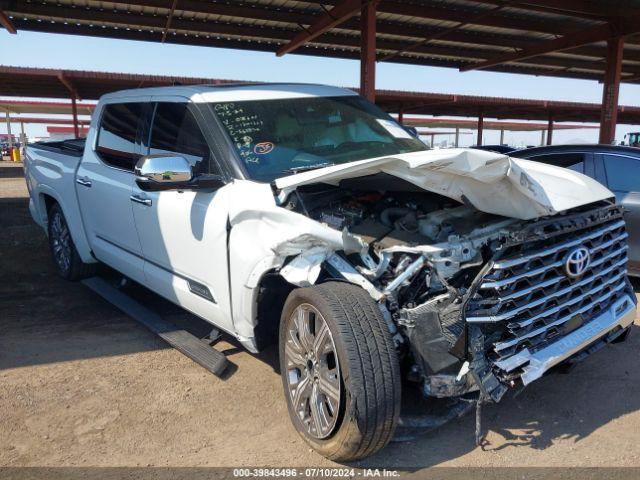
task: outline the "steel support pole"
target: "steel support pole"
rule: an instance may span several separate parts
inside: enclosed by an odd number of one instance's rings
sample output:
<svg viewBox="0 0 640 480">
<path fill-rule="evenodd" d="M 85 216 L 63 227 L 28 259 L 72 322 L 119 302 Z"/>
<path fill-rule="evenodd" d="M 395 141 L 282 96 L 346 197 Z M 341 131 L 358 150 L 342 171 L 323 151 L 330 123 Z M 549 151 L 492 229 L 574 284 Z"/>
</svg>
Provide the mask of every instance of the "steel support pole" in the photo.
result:
<svg viewBox="0 0 640 480">
<path fill-rule="evenodd" d="M 456 127 L 455 130 L 455 142 L 454 144 L 456 148 L 459 147 L 459 141 L 460 131 L 459 127 Z"/>
<path fill-rule="evenodd" d="M 478 145 L 482 145 L 483 143 L 483 128 L 484 118 L 482 110 L 481 110 L 478 117 L 477 140 L 476 144 Z"/>
<path fill-rule="evenodd" d="M 376 59 L 376 14 L 377 2 L 363 2 L 363 7 L 361 13 L 361 67 L 360 94 L 372 102 L 375 102 L 375 81 Z"/>
<path fill-rule="evenodd" d="M 500 145 L 503 145 L 504 143 L 504 135 L 505 131 L 504 128 L 501 128 L 500 131 Z"/>
<path fill-rule="evenodd" d="M 402 104 L 399 108 L 398 115 L 398 123 L 403 124 L 404 114 L 403 107 Z"/>
<path fill-rule="evenodd" d="M 431 134 L 431 145 L 430 145 L 432 149 L 434 147 L 435 139 L 435 135 L 433 134 Z"/>
<path fill-rule="evenodd" d="M 619 88 L 621 75 L 624 42 L 623 38 L 619 37 L 607 40 L 607 52 L 606 67 L 603 84 L 603 96 L 601 112 L 599 143 L 603 144 L 612 144 L 615 139 L 615 135 L 617 120 Z"/>
<path fill-rule="evenodd" d="M 545 135 L 546 131 L 545 130 L 541 130 L 541 135 L 540 146 L 544 146 L 545 142 Z"/>
<path fill-rule="evenodd" d="M 552 145 L 553 128 L 554 126 L 553 117 L 549 115 L 548 123 L 546 144 L 548 145 Z"/>
<path fill-rule="evenodd" d="M 11 129 L 11 121 L 9 112 L 7 110 L 6 115 L 6 120 L 8 139 L 9 148 L 10 156 L 12 155 L 13 147 L 14 146 L 12 134 Z"/>
<path fill-rule="evenodd" d="M 71 98 L 72 102 L 72 110 L 73 120 L 74 134 L 75 138 L 79 138 L 79 134 L 78 117 L 77 113 L 76 96 L 74 95 L 73 94 Z"/>
</svg>

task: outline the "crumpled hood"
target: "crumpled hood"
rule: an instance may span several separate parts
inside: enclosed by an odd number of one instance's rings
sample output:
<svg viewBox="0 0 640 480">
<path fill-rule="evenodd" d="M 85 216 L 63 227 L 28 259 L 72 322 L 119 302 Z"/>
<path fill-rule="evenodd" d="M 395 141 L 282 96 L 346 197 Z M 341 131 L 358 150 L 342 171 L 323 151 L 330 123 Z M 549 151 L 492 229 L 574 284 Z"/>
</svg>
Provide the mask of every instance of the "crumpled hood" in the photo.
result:
<svg viewBox="0 0 640 480">
<path fill-rule="evenodd" d="M 469 204 L 484 212 L 525 220 L 553 214 L 582 205 L 613 197 L 613 193 L 596 181 L 582 174 L 566 169 L 511 157 L 493 152 L 471 149 L 449 149 L 445 150 L 431 150 L 357 161 L 305 172 L 277 179 L 274 185 L 286 194 L 299 186 L 319 182 L 337 185 L 341 180 L 381 173 L 389 174 L 403 179 L 428 191 L 443 195 L 463 203 Z"/>
</svg>

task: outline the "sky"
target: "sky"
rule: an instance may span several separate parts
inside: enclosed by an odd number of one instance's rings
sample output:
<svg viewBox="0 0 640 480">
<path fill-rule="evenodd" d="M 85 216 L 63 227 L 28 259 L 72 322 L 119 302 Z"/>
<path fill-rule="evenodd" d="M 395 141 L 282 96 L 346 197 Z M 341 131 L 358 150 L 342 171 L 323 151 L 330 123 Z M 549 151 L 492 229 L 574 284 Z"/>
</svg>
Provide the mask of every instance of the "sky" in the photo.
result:
<svg viewBox="0 0 640 480">
<path fill-rule="evenodd" d="M 98 38 L 28 32 L 22 31 L 13 36 L 3 29 L 0 32 L 0 63 L 4 65 L 28 67 L 70 69 L 162 75 L 177 75 L 241 80 L 320 83 L 357 88 L 359 81 L 359 61 L 297 55 L 278 57 L 271 53 Z M 378 63 L 377 68 L 376 88 L 385 89 L 570 101 L 592 102 L 599 103 L 602 98 L 602 85 L 595 81 L 497 73 L 480 71 L 461 73 L 454 69 L 385 63 Z M 567 131 L 554 131 L 554 144 L 569 143 L 576 141 L 597 142 L 598 130 L 571 130 Z M 540 144 L 540 132 L 505 132 L 505 142 L 516 146 Z M 620 105 L 640 105 L 640 85 L 621 84 Z M 615 139 L 619 142 L 627 131 L 640 130 L 640 126 L 618 125 Z M 31 125 L 26 127 L 26 134 L 33 136 L 46 135 L 45 126 Z M 484 144 L 499 143 L 499 131 L 485 131 Z M 475 133 L 461 135 L 461 145 L 475 144 Z M 6 125 L 1 123 L 0 133 L 6 133 Z M 436 141 L 445 139 L 437 136 Z"/>
</svg>

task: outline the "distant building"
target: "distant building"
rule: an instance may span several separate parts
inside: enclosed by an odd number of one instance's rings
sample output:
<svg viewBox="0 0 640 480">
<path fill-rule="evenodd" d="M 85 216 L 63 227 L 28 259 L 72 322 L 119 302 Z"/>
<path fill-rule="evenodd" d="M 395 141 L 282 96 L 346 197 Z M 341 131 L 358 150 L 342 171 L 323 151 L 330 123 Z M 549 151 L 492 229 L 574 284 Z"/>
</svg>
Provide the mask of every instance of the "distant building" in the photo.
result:
<svg viewBox="0 0 640 480">
<path fill-rule="evenodd" d="M 47 126 L 47 131 L 49 134 L 49 141 L 57 141 L 62 140 L 71 139 L 75 138 L 74 129 L 73 127 L 59 126 Z M 88 132 L 88 128 L 84 127 L 79 127 L 79 136 L 82 138 L 86 137 Z"/>
</svg>

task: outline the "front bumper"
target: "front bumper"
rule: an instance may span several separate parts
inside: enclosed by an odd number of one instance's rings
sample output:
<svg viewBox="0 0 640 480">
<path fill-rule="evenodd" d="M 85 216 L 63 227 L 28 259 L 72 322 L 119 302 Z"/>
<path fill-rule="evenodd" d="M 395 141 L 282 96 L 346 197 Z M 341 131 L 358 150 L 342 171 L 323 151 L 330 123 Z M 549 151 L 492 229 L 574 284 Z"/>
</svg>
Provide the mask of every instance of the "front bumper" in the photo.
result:
<svg viewBox="0 0 640 480">
<path fill-rule="evenodd" d="M 553 343 L 539 350 L 532 352 L 526 348 L 511 357 L 495 362 L 495 366 L 506 372 L 512 372 L 520 367 L 522 373 L 520 377 L 523 384 L 526 385 L 541 377 L 545 372 L 579 352 L 598 340 L 611 334 L 620 333 L 630 326 L 634 322 L 636 315 L 636 307 L 635 300 L 629 295 L 625 295 L 617 301 L 608 309 L 582 327 L 577 329 Z"/>
</svg>

